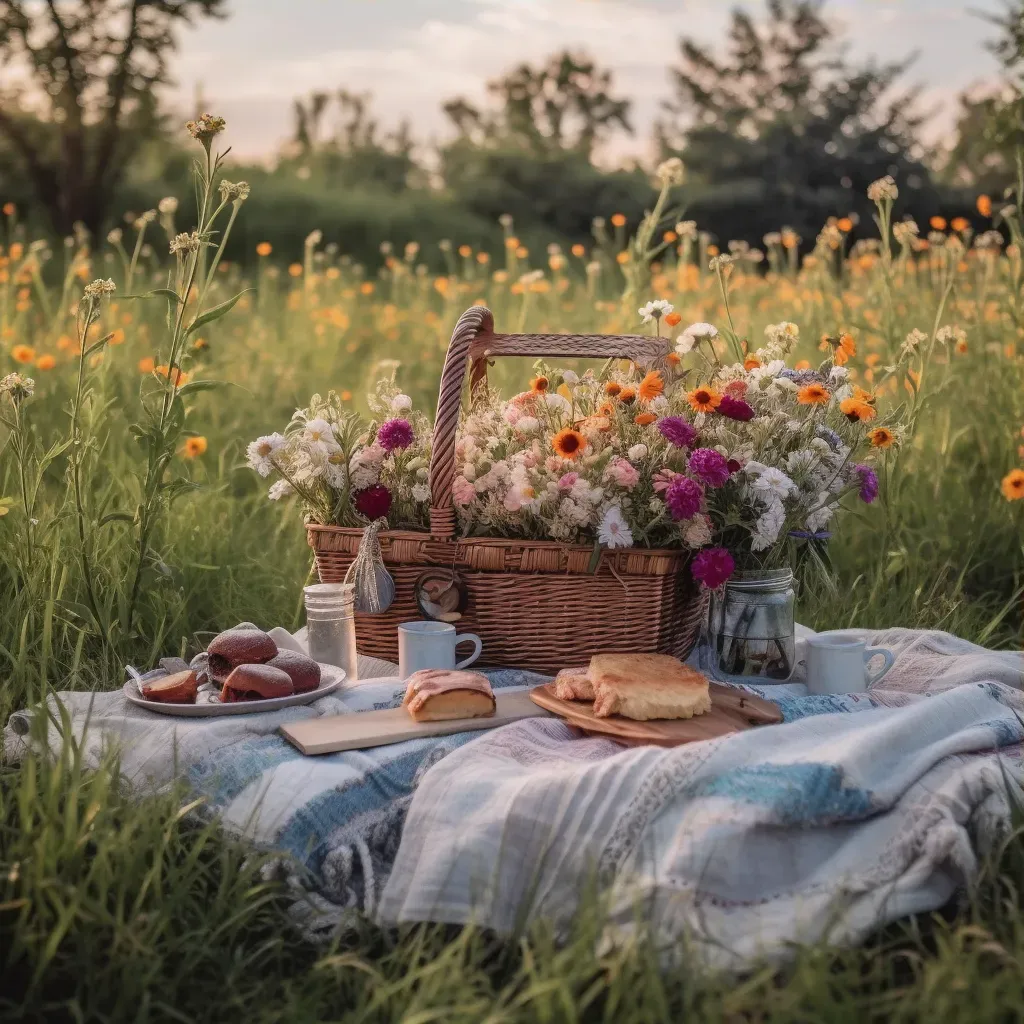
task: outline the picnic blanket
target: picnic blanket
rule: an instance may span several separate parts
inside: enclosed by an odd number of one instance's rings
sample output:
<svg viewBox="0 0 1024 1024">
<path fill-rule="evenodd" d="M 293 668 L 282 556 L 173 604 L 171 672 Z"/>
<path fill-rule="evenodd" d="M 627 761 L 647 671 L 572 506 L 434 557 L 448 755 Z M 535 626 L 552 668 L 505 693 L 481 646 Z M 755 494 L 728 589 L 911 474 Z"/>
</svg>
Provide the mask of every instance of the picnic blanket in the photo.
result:
<svg viewBox="0 0 1024 1024">
<path fill-rule="evenodd" d="M 116 739 L 126 779 L 144 792 L 183 778 L 230 830 L 281 856 L 271 865 L 296 887 L 295 921 L 312 936 L 335 927 L 357 908 L 385 923 L 426 920 L 476 923 L 508 934 L 538 912 L 567 927 L 584 889 L 595 883 L 608 901 L 610 942 L 627 938 L 640 919 L 670 944 L 686 934 L 709 963 L 737 968 L 759 957 L 785 958 L 795 942 L 853 942 L 901 914 L 938 908 L 977 874 L 979 857 L 1007 827 L 1021 763 L 1024 656 L 988 651 L 944 633 L 890 630 L 856 634 L 896 652 L 896 663 L 881 685 L 866 694 L 809 697 L 803 684 L 746 684 L 781 707 L 786 724 L 668 750 L 623 748 L 609 739 L 589 738 L 555 720 L 528 720 L 508 727 L 306 759 L 275 733 L 283 720 L 396 706 L 404 689 L 395 677 L 363 684 L 307 706 L 264 715 L 200 720 L 163 718 L 127 705 L 121 694 L 61 694 L 92 757 Z M 4 734 L 7 757 L 23 752 L 30 733 L 28 713 L 17 714 Z M 488 673 L 495 688 L 535 686 L 543 678 L 513 669 Z M 709 669 L 706 651 L 694 659 Z"/>
</svg>

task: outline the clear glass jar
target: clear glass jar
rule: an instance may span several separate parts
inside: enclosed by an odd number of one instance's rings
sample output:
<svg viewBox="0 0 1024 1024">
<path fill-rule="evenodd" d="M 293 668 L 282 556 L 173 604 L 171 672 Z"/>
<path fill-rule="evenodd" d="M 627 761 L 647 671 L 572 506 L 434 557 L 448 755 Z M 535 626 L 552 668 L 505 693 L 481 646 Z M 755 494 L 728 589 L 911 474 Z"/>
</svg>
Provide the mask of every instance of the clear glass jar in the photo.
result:
<svg viewBox="0 0 1024 1024">
<path fill-rule="evenodd" d="M 304 590 L 309 656 L 318 662 L 336 666 L 345 670 L 348 681 L 355 682 L 358 678 L 356 636 L 354 616 L 354 585 L 348 584 L 322 583 L 306 586 Z"/>
<path fill-rule="evenodd" d="M 712 594 L 709 619 L 710 638 L 722 672 L 739 676 L 760 676 L 779 681 L 789 679 L 795 666 L 795 595 L 792 569 L 738 572 L 718 591 Z"/>
</svg>

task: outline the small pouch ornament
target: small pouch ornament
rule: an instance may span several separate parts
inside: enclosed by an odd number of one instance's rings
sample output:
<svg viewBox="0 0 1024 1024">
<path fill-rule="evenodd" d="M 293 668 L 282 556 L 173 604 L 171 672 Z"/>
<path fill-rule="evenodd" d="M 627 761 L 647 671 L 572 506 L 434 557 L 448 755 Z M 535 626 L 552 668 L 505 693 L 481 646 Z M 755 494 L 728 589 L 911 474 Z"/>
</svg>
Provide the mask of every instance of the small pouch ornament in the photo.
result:
<svg viewBox="0 0 1024 1024">
<path fill-rule="evenodd" d="M 426 571 L 417 579 L 414 588 L 417 604 L 426 619 L 453 623 L 459 621 L 465 612 L 468 604 L 468 592 L 462 580 L 454 571 L 439 568 Z"/>
<path fill-rule="evenodd" d="M 365 528 L 356 557 L 346 573 L 345 583 L 354 585 L 354 608 L 356 612 L 377 613 L 385 611 L 395 601 L 396 591 L 394 580 L 385 567 L 378 534 L 381 528 L 386 525 L 386 520 L 378 519 Z"/>
</svg>

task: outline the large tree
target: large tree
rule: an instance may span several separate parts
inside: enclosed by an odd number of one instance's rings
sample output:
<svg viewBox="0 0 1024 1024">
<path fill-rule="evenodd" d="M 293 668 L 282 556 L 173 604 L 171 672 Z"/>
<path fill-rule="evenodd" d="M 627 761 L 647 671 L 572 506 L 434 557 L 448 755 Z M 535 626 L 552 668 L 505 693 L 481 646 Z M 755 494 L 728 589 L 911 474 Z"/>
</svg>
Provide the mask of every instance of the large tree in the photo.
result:
<svg viewBox="0 0 1024 1024">
<path fill-rule="evenodd" d="M 225 0 L 0 0 L 0 65 L 4 70 L 0 88 L 0 132 L 34 189 L 37 200 L 46 211 L 56 232 L 68 233 L 77 220 L 94 232 L 102 225 L 114 189 L 139 146 L 159 130 L 155 90 L 168 82 L 168 56 L 176 46 L 176 29 L 203 16 L 223 16 Z"/>
<path fill-rule="evenodd" d="M 929 193 L 926 202 L 933 200 L 918 134 L 922 119 L 916 112 L 915 90 L 898 88 L 910 61 L 850 63 L 823 12 L 823 0 L 767 0 L 762 18 L 740 9 L 732 11 L 725 47 L 718 51 L 688 38 L 681 38 L 679 64 L 670 70 L 674 94 L 656 131 L 662 153 L 683 155 L 691 182 L 703 186 L 709 213 L 727 214 L 734 209 L 737 228 L 755 234 L 787 223 L 813 233 L 826 215 L 847 212 L 865 204 L 864 193 L 870 181 L 889 173 L 899 181 L 904 200 L 914 205 L 915 194 Z"/>
</svg>

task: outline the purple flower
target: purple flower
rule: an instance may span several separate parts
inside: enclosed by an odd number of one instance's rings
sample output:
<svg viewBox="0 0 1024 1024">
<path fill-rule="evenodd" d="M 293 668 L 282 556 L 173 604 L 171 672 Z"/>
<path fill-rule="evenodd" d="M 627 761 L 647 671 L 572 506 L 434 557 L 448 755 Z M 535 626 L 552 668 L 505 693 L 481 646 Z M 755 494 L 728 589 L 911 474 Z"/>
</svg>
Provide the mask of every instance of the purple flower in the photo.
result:
<svg viewBox="0 0 1024 1024">
<path fill-rule="evenodd" d="M 413 428 L 406 419 L 396 418 L 383 422 L 378 430 L 376 440 L 385 451 L 390 452 L 409 447 L 415 439 Z"/>
<path fill-rule="evenodd" d="M 870 466 L 859 464 L 853 467 L 855 472 L 859 478 L 860 483 L 859 496 L 866 503 L 871 503 L 877 498 L 879 490 L 878 478 L 875 472 Z"/>
<path fill-rule="evenodd" d="M 664 501 L 674 520 L 690 520 L 700 511 L 703 494 L 703 490 L 699 483 L 687 477 L 680 475 L 673 480 L 665 492 Z"/>
<path fill-rule="evenodd" d="M 709 589 L 718 589 L 729 579 L 735 568 L 735 563 L 733 558 L 725 548 L 717 547 L 702 549 L 695 557 L 692 563 L 691 570 L 693 577 Z"/>
<path fill-rule="evenodd" d="M 753 408 L 744 400 L 724 394 L 716 411 L 720 414 L 732 419 L 745 422 L 754 418 L 756 414 Z"/>
<path fill-rule="evenodd" d="M 681 416 L 669 416 L 663 418 L 658 422 L 657 427 L 661 434 L 671 444 L 679 448 L 689 448 L 697 438 L 697 430 Z"/>
<path fill-rule="evenodd" d="M 392 497 L 388 489 L 380 484 L 358 490 L 354 496 L 354 506 L 358 512 L 371 521 L 386 517 L 391 508 Z"/>
<path fill-rule="evenodd" d="M 722 486 L 731 476 L 726 458 L 715 450 L 706 448 L 698 448 L 690 455 L 688 463 L 689 470 L 704 483 L 712 487 Z"/>
</svg>

